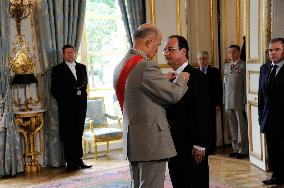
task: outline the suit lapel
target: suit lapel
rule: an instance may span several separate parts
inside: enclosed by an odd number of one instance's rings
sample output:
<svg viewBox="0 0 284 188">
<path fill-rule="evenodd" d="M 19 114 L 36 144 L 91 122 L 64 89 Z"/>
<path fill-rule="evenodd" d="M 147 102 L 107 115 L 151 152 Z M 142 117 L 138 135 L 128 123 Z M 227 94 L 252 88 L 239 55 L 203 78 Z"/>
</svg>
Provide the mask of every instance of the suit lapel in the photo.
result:
<svg viewBox="0 0 284 188">
<path fill-rule="evenodd" d="M 265 74 L 266 74 L 265 79 L 265 88 L 267 91 L 268 87 L 268 83 L 269 77 L 272 67 L 270 64 L 269 66 L 266 66 L 268 67 L 264 70 L 266 71 Z"/>
<path fill-rule="evenodd" d="M 278 82 L 279 82 L 282 76 L 283 72 L 283 66 L 282 66 L 276 75 L 271 87 L 272 89 L 277 81 Z M 266 82 L 268 86 L 268 79 L 271 72 L 271 69 L 274 67 L 271 65 L 267 75 L 267 77 Z"/>
<path fill-rule="evenodd" d="M 211 72 L 211 67 L 209 65 L 208 67 L 205 75 L 208 77 L 210 76 Z"/>
<path fill-rule="evenodd" d="M 283 65 L 278 72 L 275 78 L 275 81 L 279 81 L 278 80 L 281 76 L 283 73 L 283 69 L 284 65 Z"/>
</svg>

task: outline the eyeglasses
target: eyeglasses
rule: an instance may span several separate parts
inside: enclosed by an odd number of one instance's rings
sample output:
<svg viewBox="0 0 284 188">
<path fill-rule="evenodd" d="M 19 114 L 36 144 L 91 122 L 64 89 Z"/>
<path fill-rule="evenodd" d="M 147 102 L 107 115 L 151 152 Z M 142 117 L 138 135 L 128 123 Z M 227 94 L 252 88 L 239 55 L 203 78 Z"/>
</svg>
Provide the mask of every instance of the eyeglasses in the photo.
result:
<svg viewBox="0 0 284 188">
<path fill-rule="evenodd" d="M 170 47 L 166 48 L 163 49 L 163 54 L 168 53 L 166 52 L 171 52 L 172 53 L 177 50 L 178 50 L 178 48 Z"/>
</svg>

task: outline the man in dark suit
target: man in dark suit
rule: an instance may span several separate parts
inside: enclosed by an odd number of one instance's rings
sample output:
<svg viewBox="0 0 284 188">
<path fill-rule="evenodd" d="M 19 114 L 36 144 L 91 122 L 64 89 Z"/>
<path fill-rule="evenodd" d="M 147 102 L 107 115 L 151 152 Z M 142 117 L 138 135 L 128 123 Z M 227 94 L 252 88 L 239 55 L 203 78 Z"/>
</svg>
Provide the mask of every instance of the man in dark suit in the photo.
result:
<svg viewBox="0 0 284 188">
<path fill-rule="evenodd" d="M 202 188 L 209 187 L 209 171 L 207 151 L 208 147 L 210 119 L 210 109 L 208 85 L 206 77 L 198 70 L 193 68 L 188 62 L 188 52 L 189 50 L 187 40 L 183 37 L 178 35 L 174 35 L 169 37 L 165 45 L 163 52 L 168 64 L 173 68 L 174 73 L 169 73 L 165 76 L 174 81 L 175 83 L 175 75 L 178 75 L 182 72 L 187 72 L 191 75 L 188 84 L 188 90 L 184 96 L 180 100 L 177 104 L 171 105 L 167 108 L 167 116 L 171 132 L 177 153 L 178 155 L 169 159 L 169 170 L 172 183 L 174 188 L 189 188 L 194 187 Z"/>
<path fill-rule="evenodd" d="M 258 102 L 258 109 L 259 121 L 261 132 L 264 132 L 266 135 L 267 147 L 270 166 L 273 173 L 269 179 L 263 181 L 263 183 L 267 185 L 278 184 L 284 184 L 284 144 L 283 135 L 284 129 L 283 122 L 284 100 L 284 66 L 283 68 L 284 60 L 284 38 L 275 38 L 270 41 L 269 46 L 269 56 L 272 62 L 273 63 L 267 63 L 262 65 L 260 69 L 259 85 Z"/>
<path fill-rule="evenodd" d="M 214 153 L 214 152 L 216 148 L 216 112 L 221 110 L 222 102 L 222 86 L 221 73 L 219 69 L 208 65 L 209 59 L 209 55 L 207 51 L 200 51 L 197 56 L 197 57 L 199 68 L 206 76 L 208 81 L 209 91 L 210 96 L 211 122 L 210 130 L 209 137 L 210 135 L 209 142 L 208 153 L 210 154 Z"/>
<path fill-rule="evenodd" d="M 64 157 L 67 164 L 67 170 L 74 170 L 80 168 L 90 168 L 92 165 L 85 165 L 81 159 L 83 155 L 82 148 L 82 136 L 84 128 L 84 124 L 86 115 L 87 101 L 87 94 L 86 90 L 87 82 L 87 77 L 86 66 L 75 61 L 75 51 L 72 45 L 67 44 L 63 47 L 63 51 L 64 61 L 61 63 L 53 67 L 52 71 L 51 80 L 51 93 L 55 98 L 58 104 L 59 120 L 59 130 L 60 138 L 63 144 L 64 152 Z"/>
</svg>

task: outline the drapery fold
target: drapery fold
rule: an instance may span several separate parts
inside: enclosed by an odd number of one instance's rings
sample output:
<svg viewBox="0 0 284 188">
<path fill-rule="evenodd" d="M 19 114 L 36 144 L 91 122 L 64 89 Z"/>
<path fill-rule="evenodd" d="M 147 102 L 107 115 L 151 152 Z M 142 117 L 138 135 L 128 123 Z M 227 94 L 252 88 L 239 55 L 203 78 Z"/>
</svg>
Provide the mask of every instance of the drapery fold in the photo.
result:
<svg viewBox="0 0 284 188">
<path fill-rule="evenodd" d="M 85 14 L 86 0 L 40 0 L 36 6 L 34 15 L 35 21 L 39 52 L 39 56 L 40 72 L 38 76 L 40 88 L 40 94 L 42 98 L 43 107 L 46 111 L 45 116 L 44 133 L 45 151 L 44 149 L 43 160 L 45 166 L 58 167 L 63 165 L 63 160 L 61 144 L 59 137 L 59 124 L 57 103 L 50 93 L 51 77 L 51 68 L 62 61 L 62 47 L 66 44 L 70 44 L 74 46 L 76 51 L 78 51 L 82 34 Z"/>
<path fill-rule="evenodd" d="M 0 3 L 0 66 L 0 177 L 4 176 L 8 176 L 15 175 L 20 172 L 23 172 L 23 156 L 20 144 L 20 137 L 18 132 L 18 128 L 14 122 L 14 115 L 12 109 L 12 95 L 10 81 L 10 77 L 11 73 L 8 66 L 9 62 L 10 50 L 10 19 L 6 19 L 10 17 L 9 11 L 9 0 L 2 0 Z"/>
<path fill-rule="evenodd" d="M 143 0 L 118 0 L 119 6 L 121 10 L 122 16 L 126 30 L 129 42 L 131 45 L 132 47 L 133 45 L 133 34 L 136 28 L 140 25 L 146 22 L 146 16 L 145 1 Z"/>
</svg>

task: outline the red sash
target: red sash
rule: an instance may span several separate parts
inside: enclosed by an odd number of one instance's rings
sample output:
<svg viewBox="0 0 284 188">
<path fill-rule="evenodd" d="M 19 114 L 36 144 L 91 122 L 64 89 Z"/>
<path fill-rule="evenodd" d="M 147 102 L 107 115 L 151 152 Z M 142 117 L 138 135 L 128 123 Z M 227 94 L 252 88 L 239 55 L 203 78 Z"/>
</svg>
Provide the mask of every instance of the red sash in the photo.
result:
<svg viewBox="0 0 284 188">
<path fill-rule="evenodd" d="M 143 57 L 141 55 L 137 54 L 128 60 L 123 67 L 118 78 L 117 84 L 116 87 L 116 93 L 122 112 L 123 112 L 124 95 L 125 91 L 125 87 L 126 81 L 128 77 L 128 76 L 132 69 L 139 61 L 143 59 Z"/>
</svg>

